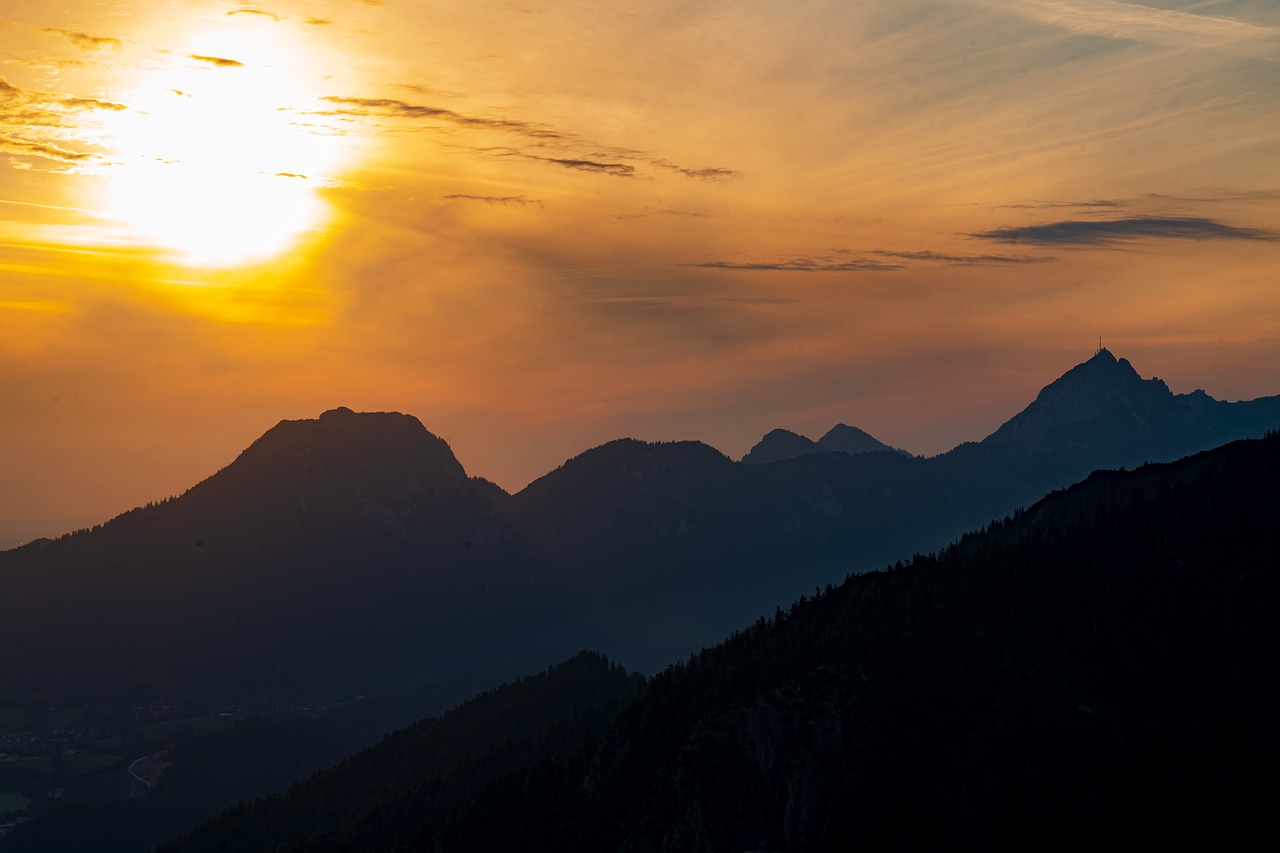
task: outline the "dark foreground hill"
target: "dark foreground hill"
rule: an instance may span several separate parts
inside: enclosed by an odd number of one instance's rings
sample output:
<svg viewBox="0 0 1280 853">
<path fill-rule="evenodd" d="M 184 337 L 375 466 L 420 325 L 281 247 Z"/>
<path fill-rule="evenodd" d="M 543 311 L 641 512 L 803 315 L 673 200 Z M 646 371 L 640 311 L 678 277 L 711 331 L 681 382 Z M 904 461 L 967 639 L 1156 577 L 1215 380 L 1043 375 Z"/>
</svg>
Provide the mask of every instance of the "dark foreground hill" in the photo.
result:
<svg viewBox="0 0 1280 853">
<path fill-rule="evenodd" d="M 338 823 L 370 842 L 403 834 L 425 819 L 445 817 L 516 767 L 574 753 L 601 739 L 621 708 L 644 688 L 644 677 L 627 673 L 598 654 L 583 652 L 563 663 L 476 696 L 443 715 L 400 728 L 382 738 L 378 747 L 351 757 L 294 788 L 279 810 L 259 808 L 266 825 L 254 827 L 254 838 L 228 838 L 226 849 L 249 849 L 308 824 Z M 148 850 L 211 813 L 234 804 L 237 798 L 217 789 L 228 769 L 214 754 L 195 764 L 178 754 L 173 770 L 163 775 L 147 797 L 115 803 L 88 802 L 62 806 L 48 819 L 21 825 L 3 842 L 3 850 L 17 853 Z M 234 733 L 237 739 L 253 743 L 253 752 L 238 750 L 225 737 L 211 744 L 197 739 L 181 748 L 189 752 L 194 746 L 228 748 L 263 776 L 280 775 L 270 759 L 298 755 L 297 745 L 311 746 L 324 721 L 293 720 L 253 720 Z M 374 804 L 393 801 L 404 806 L 395 818 Z M 333 741 L 338 733 L 331 724 L 322 730 Z M 323 843 L 322 832 L 306 845 Z M 352 796 L 332 796 L 333 791 L 350 791 Z M 310 796 L 315 790 L 324 792 L 322 801 Z"/>
<path fill-rule="evenodd" d="M 287 795 L 235 810 L 169 847 L 166 851 L 261 850 L 639 851 L 911 849 L 998 850 L 1109 848 L 1251 849 L 1268 836 L 1280 785 L 1273 770 L 1280 755 L 1280 631 L 1275 519 L 1280 517 L 1280 434 L 1132 472 L 1103 472 L 931 557 L 848 579 L 665 671 L 618 718 L 602 742 L 540 760 L 530 754 L 489 775 L 467 803 L 443 818 L 406 793 L 339 773 L 317 777 Z M 424 785 L 443 784 L 428 751 L 397 743 L 376 747 L 358 760 L 368 767 L 421 763 Z M 319 804 L 360 802 L 362 813 L 325 815 Z"/>
</svg>

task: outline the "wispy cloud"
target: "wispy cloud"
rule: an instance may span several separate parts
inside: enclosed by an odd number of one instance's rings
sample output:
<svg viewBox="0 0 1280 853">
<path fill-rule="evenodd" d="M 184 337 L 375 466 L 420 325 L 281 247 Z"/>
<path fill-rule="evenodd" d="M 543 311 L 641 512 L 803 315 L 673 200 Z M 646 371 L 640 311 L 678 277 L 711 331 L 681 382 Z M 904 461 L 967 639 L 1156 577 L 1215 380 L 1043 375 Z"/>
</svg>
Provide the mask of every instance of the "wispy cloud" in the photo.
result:
<svg viewBox="0 0 1280 853">
<path fill-rule="evenodd" d="M 997 205 L 998 209 L 1030 209 L 1034 210 L 1045 209 L 1103 209 L 1112 210 L 1123 206 L 1123 202 L 1115 200 L 1105 200 L 1074 201 L 1034 200 L 1022 202 Z"/>
<path fill-rule="evenodd" d="M 123 43 L 121 39 L 112 37 L 95 36 L 87 33 L 54 27 L 42 27 L 40 31 L 59 35 L 81 49 L 92 51 L 107 49 L 119 49 Z"/>
<path fill-rule="evenodd" d="M 633 177 L 637 174 L 635 167 L 629 164 L 602 162 L 584 159 L 545 157 L 527 154 L 522 154 L 522 158 L 558 165 L 572 170 L 623 177 Z"/>
<path fill-rule="evenodd" d="M 120 111 L 128 109 L 125 105 L 113 102 L 90 98 L 76 98 L 72 97 L 62 99 L 59 103 L 66 108 L 74 110 L 82 109 L 93 110 L 97 110 Z"/>
<path fill-rule="evenodd" d="M 1230 239 L 1260 241 L 1280 240 L 1280 233 L 1261 229 L 1232 226 L 1212 219 L 1199 217 L 1132 217 L 1121 219 L 1092 221 L 1082 220 L 1070 220 L 1026 226 L 1008 227 L 973 233 L 968 236 L 1008 243 L 1029 243 L 1039 245 L 1105 245 L 1142 239 L 1188 239 L 1193 240 Z"/>
<path fill-rule="evenodd" d="M 442 200 L 457 201 L 466 201 L 483 203 L 489 205 L 518 206 L 531 206 L 544 207 L 544 201 L 540 199 L 531 199 L 524 196 L 489 196 L 457 193 L 443 196 Z"/>
<path fill-rule="evenodd" d="M 322 100 L 344 107 L 343 113 L 348 115 L 373 114 L 414 119 L 425 119 L 441 121 L 464 127 L 499 130 L 542 140 L 563 138 L 562 134 L 543 126 L 523 121 L 465 115 L 449 109 L 410 103 L 399 99 L 326 96 Z"/>
<path fill-rule="evenodd" d="M 722 180 L 740 177 L 742 173 L 737 170 L 717 167 L 707 168 L 689 168 L 664 160 L 656 159 L 650 161 L 653 166 L 677 172 L 689 177 L 711 180 Z"/>
<path fill-rule="evenodd" d="M 274 21 L 281 21 L 280 16 L 268 11 L 251 7 L 243 7 L 226 12 L 226 16 L 245 15 L 253 15 L 266 17 Z"/>
<path fill-rule="evenodd" d="M 83 98 L 15 86 L 0 76 L 0 125 L 9 129 L 0 140 L 0 151 L 23 158 L 34 158 L 59 164 L 55 171 L 79 170 L 102 161 L 101 154 L 74 150 L 71 146 L 83 140 L 75 130 L 82 121 L 77 116 L 96 111 L 119 111 L 127 109 L 125 105 L 94 98 Z M 11 160 L 17 168 L 38 168 L 30 160 Z"/>
<path fill-rule="evenodd" d="M 523 159 L 562 167 L 571 170 L 622 177 L 636 177 L 639 173 L 635 165 L 621 161 L 632 160 L 701 180 L 722 180 L 739 176 L 739 171 L 723 167 L 687 167 L 639 150 L 615 146 L 601 146 L 574 134 L 560 131 L 545 124 L 516 119 L 470 115 L 447 108 L 409 102 L 401 99 L 340 96 L 327 96 L 321 99 L 339 108 L 322 115 L 383 117 L 436 122 L 473 130 L 485 130 L 508 134 L 529 141 L 538 153 L 512 146 L 473 149 L 492 156 Z M 547 151 L 563 151 L 565 156 L 553 156 Z"/>
<path fill-rule="evenodd" d="M 903 265 L 870 259 L 840 260 L 821 258 L 798 257 L 794 259 L 763 262 L 746 262 L 716 261 L 697 263 L 687 263 L 681 265 L 688 267 L 748 271 L 779 271 L 812 273 L 889 271 L 901 269 Z"/>
<path fill-rule="evenodd" d="M 1047 256 L 1015 256 L 983 254 L 977 255 L 942 253 L 931 251 L 902 251 L 874 250 L 868 254 L 897 259 L 966 266 L 978 265 L 1025 264 L 1052 262 L 1054 258 Z"/>
<path fill-rule="evenodd" d="M 1039 22 L 1076 33 L 1157 45 L 1187 48 L 1274 48 L 1280 40 L 1280 29 L 1251 23 L 1228 17 L 1192 13 L 1112 0 L 970 0 L 979 5 L 999 8 Z"/>
<path fill-rule="evenodd" d="M 1205 187 L 1188 194 L 1146 193 L 1136 196 L 1114 199 L 1072 200 L 1030 200 L 1022 202 L 997 205 L 998 209 L 1067 209 L 1090 210 L 1146 209 L 1165 204 L 1204 204 L 1248 202 L 1252 203 L 1280 201 L 1280 189 L 1241 190 L 1221 187 Z"/>
<path fill-rule="evenodd" d="M 835 249 L 832 255 L 787 257 L 774 261 L 717 261 L 683 264 L 683 266 L 749 271 L 838 272 L 870 272 L 898 270 L 915 267 L 1001 265 L 1046 263 L 1056 259 L 1048 256 L 1020 256 L 985 254 L 961 254 L 922 250 L 917 251 L 879 250 L 854 251 L 847 249 Z"/>
<path fill-rule="evenodd" d="M 92 153 L 72 151 L 61 147 L 53 143 L 32 141 L 0 134 L 0 151 L 27 156 L 33 156 L 68 163 L 76 163 L 96 158 L 98 155 Z"/>
<path fill-rule="evenodd" d="M 239 61 L 232 59 L 220 57 L 195 54 L 187 54 L 189 58 L 218 67 L 243 67 L 243 63 Z"/>
</svg>

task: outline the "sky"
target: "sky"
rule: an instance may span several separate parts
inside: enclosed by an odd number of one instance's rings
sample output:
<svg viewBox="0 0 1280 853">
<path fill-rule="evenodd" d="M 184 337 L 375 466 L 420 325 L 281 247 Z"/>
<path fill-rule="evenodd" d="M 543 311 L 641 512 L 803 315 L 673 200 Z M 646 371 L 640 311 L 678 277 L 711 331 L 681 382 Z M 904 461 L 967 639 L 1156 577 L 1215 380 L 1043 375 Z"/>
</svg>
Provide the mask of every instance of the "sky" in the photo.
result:
<svg viewBox="0 0 1280 853">
<path fill-rule="evenodd" d="M 93 523 L 184 490 L 224 466 L 274 423 L 337 408 L 409 412 L 449 442 L 467 470 L 514 491 L 578 453 L 617 437 L 702 440 L 737 458 L 773 427 L 817 437 L 840 421 L 921 455 L 984 437 L 1032 400 L 1041 387 L 1103 345 L 1172 388 L 1237 401 L 1280 392 L 1280 1 L 1126 3 L 1116 0 L 674 0 L 516 2 L 408 0 L 288 0 L 271 3 L 0 0 L 0 546 Z"/>
</svg>

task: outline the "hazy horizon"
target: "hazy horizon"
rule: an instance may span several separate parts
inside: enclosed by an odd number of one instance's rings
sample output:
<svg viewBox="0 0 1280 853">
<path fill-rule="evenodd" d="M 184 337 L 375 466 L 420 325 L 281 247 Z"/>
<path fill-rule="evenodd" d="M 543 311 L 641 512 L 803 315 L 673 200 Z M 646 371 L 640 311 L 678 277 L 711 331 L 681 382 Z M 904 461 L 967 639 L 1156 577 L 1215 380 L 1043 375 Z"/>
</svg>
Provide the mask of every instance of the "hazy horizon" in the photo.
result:
<svg viewBox="0 0 1280 853">
<path fill-rule="evenodd" d="M 1280 95 L 1273 84 L 1280 59 L 1280 3 L 997 0 L 638 2 L 470 3 L 298 0 L 270 3 L 70 2 L 59 7 L 0 0 L 0 545 L 34 523 L 90 524 L 182 491 L 221 468 L 273 424 L 339 407 L 411 413 L 448 442 L 467 470 L 514 491 L 579 452 L 618 437 L 701 440 L 737 459 L 774 427 L 817 437 L 839 421 L 926 456 L 987 435 L 1102 343 L 1179 394 L 1200 388 L 1219 400 L 1250 399 L 1280 393 Z"/>
</svg>

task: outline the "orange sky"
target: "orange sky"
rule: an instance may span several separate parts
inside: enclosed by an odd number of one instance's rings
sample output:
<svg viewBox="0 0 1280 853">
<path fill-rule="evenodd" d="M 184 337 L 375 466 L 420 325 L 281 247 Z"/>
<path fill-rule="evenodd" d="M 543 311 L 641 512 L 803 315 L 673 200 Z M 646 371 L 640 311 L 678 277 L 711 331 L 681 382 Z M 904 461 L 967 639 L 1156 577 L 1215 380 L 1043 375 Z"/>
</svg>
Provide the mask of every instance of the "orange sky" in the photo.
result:
<svg viewBox="0 0 1280 853">
<path fill-rule="evenodd" d="M 920 454 L 985 436 L 1061 372 L 1091 355 L 1098 337 L 1145 375 L 1230 400 L 1280 392 L 1280 2 L 1121 2 L 1117 0 L 638 0 L 634 2 L 114 2 L 0 2 L 0 544 L 96 521 L 186 488 L 224 465 L 271 424 L 337 407 L 410 412 L 450 442 L 468 470 L 515 490 L 583 449 L 626 434 L 647 439 L 699 438 L 736 457 L 774 426 L 818 436 L 840 420 Z"/>
</svg>

